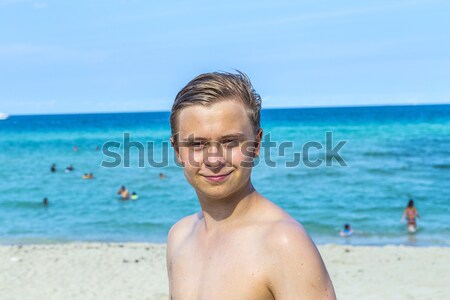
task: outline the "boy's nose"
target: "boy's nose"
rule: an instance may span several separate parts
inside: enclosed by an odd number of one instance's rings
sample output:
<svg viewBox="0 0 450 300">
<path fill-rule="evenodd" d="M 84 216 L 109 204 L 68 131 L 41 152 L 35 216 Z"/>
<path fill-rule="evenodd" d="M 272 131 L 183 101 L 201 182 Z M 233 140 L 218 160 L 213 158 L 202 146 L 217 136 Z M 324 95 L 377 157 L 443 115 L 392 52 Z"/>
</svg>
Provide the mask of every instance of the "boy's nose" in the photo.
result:
<svg viewBox="0 0 450 300">
<path fill-rule="evenodd" d="M 212 167 L 217 167 L 224 164 L 225 163 L 225 159 L 223 153 L 223 148 L 221 144 L 217 142 L 211 142 L 209 146 L 205 148 L 207 149 L 206 150 L 204 154 L 204 161 L 205 165 Z"/>
</svg>

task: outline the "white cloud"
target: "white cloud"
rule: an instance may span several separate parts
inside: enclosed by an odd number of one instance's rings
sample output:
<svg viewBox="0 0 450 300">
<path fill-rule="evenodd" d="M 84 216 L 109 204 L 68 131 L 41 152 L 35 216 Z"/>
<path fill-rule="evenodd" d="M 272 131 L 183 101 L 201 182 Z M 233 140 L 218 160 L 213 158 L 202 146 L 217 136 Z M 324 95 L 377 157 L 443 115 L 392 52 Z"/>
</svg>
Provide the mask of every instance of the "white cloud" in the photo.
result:
<svg viewBox="0 0 450 300">
<path fill-rule="evenodd" d="M 43 9 L 48 7 L 48 5 L 46 2 L 29 0 L 0 0 L 0 6 L 14 5 L 21 4 L 28 4 L 32 6 L 33 8 L 38 9 Z"/>
<path fill-rule="evenodd" d="M 424 5 L 425 6 L 437 3 L 444 2 L 441 0 L 418 0 L 416 1 L 408 1 L 400 2 L 384 5 L 359 7 L 347 9 L 330 11 L 326 11 L 315 13 L 299 15 L 299 16 L 280 19 L 267 23 L 268 24 L 277 24 L 298 22 L 312 20 L 317 20 L 335 18 L 372 13 L 383 11 L 386 11 L 400 9 L 408 7 Z"/>
<path fill-rule="evenodd" d="M 105 57 L 105 53 L 95 50 L 83 50 L 64 47 L 60 46 L 46 45 L 20 44 L 11 44 L 1 45 L 0 43 L 0 61 L 8 61 L 15 59 L 22 59 L 26 58 L 49 62 L 62 62 L 66 61 L 89 62 L 95 62 L 102 61 Z"/>
<path fill-rule="evenodd" d="M 34 4 L 33 2 L 33 7 L 36 9 L 44 9 L 48 7 L 48 4 L 44 2 L 35 2 Z"/>
<path fill-rule="evenodd" d="M 347 94 L 329 94 L 306 96 L 286 97 L 266 96 L 262 96 L 263 100 L 263 108 L 299 107 L 322 107 L 345 106 L 357 106 L 400 105 L 433 104 L 450 104 L 450 95 L 445 93 L 426 94 L 422 93 L 381 93 L 377 94 L 365 93 L 357 93 L 353 94 L 349 93 Z"/>
<path fill-rule="evenodd" d="M 0 5 L 9 5 L 21 3 L 28 2 L 28 0 L 0 0 Z"/>
<path fill-rule="evenodd" d="M 28 55 L 35 54 L 44 53 L 50 50 L 50 48 L 48 47 L 40 46 L 36 45 L 18 44 L 10 44 L 6 45 L 0 45 L 0 55 L 3 56 L 15 56 Z"/>
<path fill-rule="evenodd" d="M 276 26 L 288 25 L 289 26 L 295 23 L 299 23 L 311 21 L 316 21 L 353 16 L 362 15 L 380 12 L 399 10 L 409 7 L 424 6 L 428 6 L 445 2 L 445 0 L 417 0 L 415 1 L 403 1 L 382 5 L 369 5 L 342 9 L 340 10 L 332 10 L 307 13 L 302 13 L 287 17 L 280 18 L 266 19 L 254 21 L 250 23 L 245 19 L 245 23 L 233 22 L 225 23 L 215 26 L 188 27 L 178 32 L 187 35 L 192 34 L 202 34 L 221 32 L 225 31 L 240 30 L 244 28 L 247 30 L 254 28 L 258 29 Z"/>
</svg>

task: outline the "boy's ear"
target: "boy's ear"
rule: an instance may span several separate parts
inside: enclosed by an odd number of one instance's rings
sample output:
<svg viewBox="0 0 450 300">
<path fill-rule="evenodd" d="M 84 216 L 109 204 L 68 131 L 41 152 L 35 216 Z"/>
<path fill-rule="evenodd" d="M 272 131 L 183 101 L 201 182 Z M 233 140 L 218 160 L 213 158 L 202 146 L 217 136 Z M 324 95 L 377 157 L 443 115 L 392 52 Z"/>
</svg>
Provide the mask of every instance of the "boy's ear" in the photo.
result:
<svg viewBox="0 0 450 300">
<path fill-rule="evenodd" d="M 263 130 L 264 129 L 260 128 L 257 133 L 255 139 L 255 150 L 254 148 L 255 157 L 259 157 L 260 155 L 261 144 L 263 132 Z"/>
<path fill-rule="evenodd" d="M 173 135 L 170 137 L 170 141 L 175 152 L 176 158 L 179 164 L 183 164 L 182 163 L 179 150 L 178 141 L 178 137 L 177 135 Z"/>
</svg>

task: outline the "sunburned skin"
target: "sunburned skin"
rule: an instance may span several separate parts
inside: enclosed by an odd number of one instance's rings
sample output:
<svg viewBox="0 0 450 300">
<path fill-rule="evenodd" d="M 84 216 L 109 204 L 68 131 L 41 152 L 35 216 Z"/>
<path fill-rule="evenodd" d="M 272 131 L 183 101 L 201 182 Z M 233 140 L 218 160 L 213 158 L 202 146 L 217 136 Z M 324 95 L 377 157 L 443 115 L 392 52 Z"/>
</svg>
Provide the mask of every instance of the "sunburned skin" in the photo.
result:
<svg viewBox="0 0 450 300">
<path fill-rule="evenodd" d="M 177 147 L 177 141 L 173 140 L 178 160 L 184 164 L 184 173 L 186 178 L 196 191 L 201 207 L 201 212 L 182 219 L 171 228 L 168 238 L 167 261 L 171 300 L 237 300 L 241 299 L 252 300 L 297 300 L 336 299 L 332 284 L 318 251 L 301 225 L 280 208 L 257 192 L 252 185 L 250 180 L 251 168 L 241 166 L 242 161 L 248 161 L 249 157 L 241 150 L 240 145 L 247 141 L 256 141 L 254 154 L 258 155 L 262 132 L 255 133 L 243 105 L 238 102 L 225 99 L 210 106 L 195 105 L 183 109 L 178 116 L 179 131 L 178 142 L 186 142 L 183 147 Z"/>
</svg>

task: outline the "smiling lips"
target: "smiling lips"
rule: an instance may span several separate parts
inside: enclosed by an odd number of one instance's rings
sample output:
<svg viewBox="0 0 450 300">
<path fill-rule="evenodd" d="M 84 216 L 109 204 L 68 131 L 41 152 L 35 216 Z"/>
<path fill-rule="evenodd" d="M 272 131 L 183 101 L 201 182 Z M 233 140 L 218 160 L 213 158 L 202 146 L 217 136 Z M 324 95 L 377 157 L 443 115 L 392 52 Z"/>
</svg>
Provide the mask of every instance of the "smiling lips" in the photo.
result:
<svg viewBox="0 0 450 300">
<path fill-rule="evenodd" d="M 231 172 L 226 174 L 220 175 L 215 175 L 209 176 L 203 175 L 206 179 L 207 181 L 214 182 L 216 183 L 225 181 L 229 176 L 231 173 Z"/>
</svg>

